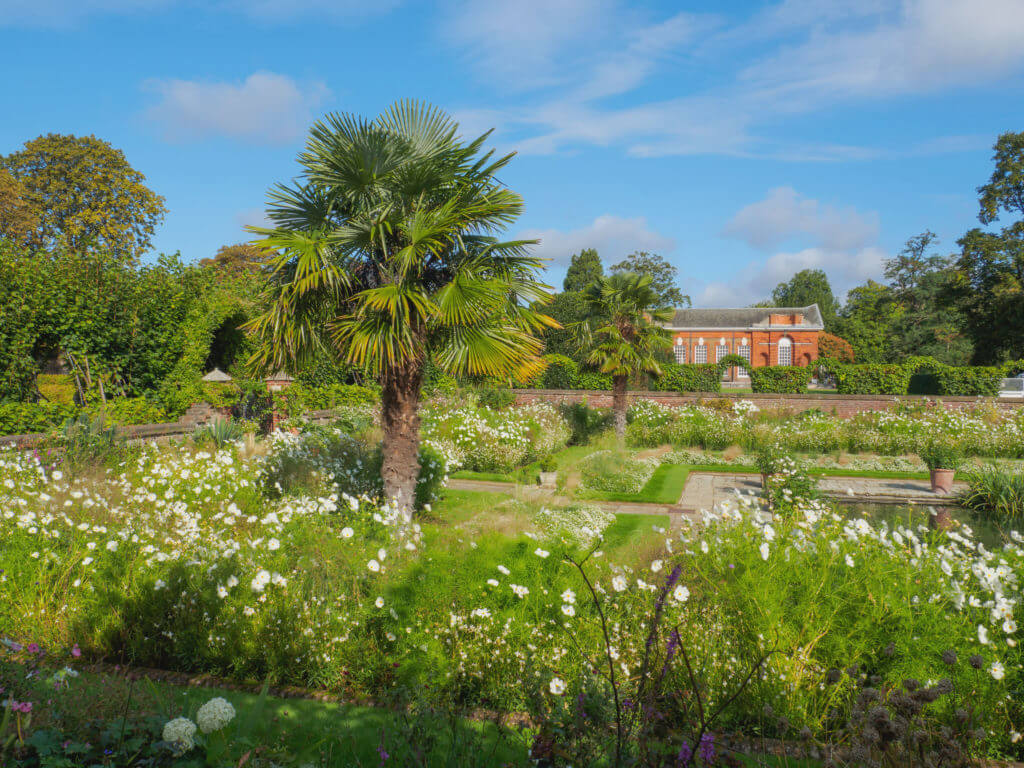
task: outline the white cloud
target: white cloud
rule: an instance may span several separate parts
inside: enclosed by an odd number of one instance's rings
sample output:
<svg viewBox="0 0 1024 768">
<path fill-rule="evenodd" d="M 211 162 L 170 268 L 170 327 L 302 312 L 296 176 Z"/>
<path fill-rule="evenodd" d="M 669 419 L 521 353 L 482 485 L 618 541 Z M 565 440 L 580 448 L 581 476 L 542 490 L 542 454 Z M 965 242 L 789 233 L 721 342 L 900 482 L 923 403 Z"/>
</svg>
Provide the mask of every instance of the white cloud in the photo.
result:
<svg viewBox="0 0 1024 768">
<path fill-rule="evenodd" d="M 675 249 L 675 241 L 650 229 L 644 217 L 626 218 L 607 214 L 598 217 L 590 224 L 582 228 L 569 231 L 554 229 L 530 229 L 517 233 L 516 239 L 540 239 L 540 244 L 532 249 L 535 255 L 552 261 L 552 265 L 563 266 L 568 265 L 572 255 L 585 248 L 595 248 L 606 263 L 616 263 L 633 251 L 642 250 L 665 252 Z"/>
<path fill-rule="evenodd" d="M 165 139 L 172 141 L 198 140 L 214 136 L 241 138 L 257 143 L 288 143 L 300 137 L 307 128 L 313 110 L 328 97 L 329 91 L 323 83 L 318 82 L 302 86 L 287 76 L 268 72 L 256 72 L 240 83 L 173 80 L 150 81 L 146 87 L 160 94 L 160 101 L 146 111 L 146 117 L 161 125 Z"/>
<path fill-rule="evenodd" d="M 877 240 L 879 229 L 878 213 L 861 213 L 852 207 L 839 208 L 802 196 L 790 187 L 779 187 L 770 191 L 765 199 L 741 208 L 725 226 L 723 234 L 742 239 L 754 248 L 767 249 L 776 247 L 796 237 L 806 236 L 824 249 L 834 251 L 847 251 L 861 248 Z"/>
<path fill-rule="evenodd" d="M 705 307 L 727 307 L 746 306 L 769 297 L 776 284 L 789 280 L 796 272 L 805 269 L 821 269 L 826 272 L 835 295 L 841 299 L 852 288 L 870 279 L 879 279 L 883 272 L 883 261 L 890 256 L 877 246 L 869 246 L 853 251 L 839 251 L 816 247 L 794 252 L 780 252 L 763 261 L 752 261 L 736 272 L 736 278 L 728 282 L 714 281 L 694 288 L 694 305 Z"/>
</svg>

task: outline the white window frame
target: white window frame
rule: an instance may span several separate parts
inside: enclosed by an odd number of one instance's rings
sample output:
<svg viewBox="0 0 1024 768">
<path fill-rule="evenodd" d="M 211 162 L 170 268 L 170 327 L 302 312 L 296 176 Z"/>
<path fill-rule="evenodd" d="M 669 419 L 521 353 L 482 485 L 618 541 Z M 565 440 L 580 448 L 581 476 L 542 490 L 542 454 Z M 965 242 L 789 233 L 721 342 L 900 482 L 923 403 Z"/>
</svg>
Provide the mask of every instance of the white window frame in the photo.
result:
<svg viewBox="0 0 1024 768">
<path fill-rule="evenodd" d="M 687 346 L 684 344 L 678 344 L 674 346 L 674 359 L 677 364 L 685 364 L 687 361 Z"/>
<path fill-rule="evenodd" d="M 708 348 L 706 344 L 699 344 L 694 347 L 694 364 L 707 364 Z"/>
<path fill-rule="evenodd" d="M 777 347 L 777 365 L 782 366 L 793 366 L 793 347 L 792 340 L 787 337 L 783 337 L 779 339 Z M 786 360 L 783 360 L 783 350 L 785 350 Z"/>
<path fill-rule="evenodd" d="M 723 358 L 729 354 L 729 348 L 727 344 L 720 344 L 716 345 L 715 360 L 716 363 L 720 362 Z"/>
<path fill-rule="evenodd" d="M 746 360 L 749 364 L 751 357 L 750 345 L 741 345 L 739 348 L 738 354 Z M 749 373 L 746 367 L 737 366 L 737 376 L 740 377 L 749 378 Z"/>
</svg>

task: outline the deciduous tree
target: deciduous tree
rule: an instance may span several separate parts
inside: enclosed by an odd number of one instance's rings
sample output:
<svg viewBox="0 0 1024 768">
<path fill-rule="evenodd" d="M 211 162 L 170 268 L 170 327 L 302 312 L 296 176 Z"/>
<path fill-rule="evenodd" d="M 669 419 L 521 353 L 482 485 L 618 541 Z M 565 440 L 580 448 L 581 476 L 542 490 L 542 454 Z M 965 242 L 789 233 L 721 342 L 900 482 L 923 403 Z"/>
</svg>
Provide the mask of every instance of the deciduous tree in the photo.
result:
<svg viewBox="0 0 1024 768">
<path fill-rule="evenodd" d="M 612 267 L 612 272 L 629 272 L 650 277 L 650 288 L 655 294 L 655 306 L 659 308 L 670 307 L 687 307 L 691 305 L 691 299 L 681 291 L 677 284 L 679 270 L 660 255 L 644 251 L 636 251 Z"/>
</svg>

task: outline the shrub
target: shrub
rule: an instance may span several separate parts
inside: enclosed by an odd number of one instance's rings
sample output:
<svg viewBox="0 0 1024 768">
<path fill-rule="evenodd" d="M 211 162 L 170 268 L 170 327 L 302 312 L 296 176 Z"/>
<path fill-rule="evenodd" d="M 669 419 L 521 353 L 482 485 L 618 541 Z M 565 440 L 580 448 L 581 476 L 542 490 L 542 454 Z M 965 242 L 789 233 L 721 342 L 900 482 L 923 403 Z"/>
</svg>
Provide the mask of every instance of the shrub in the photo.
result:
<svg viewBox="0 0 1024 768">
<path fill-rule="evenodd" d="M 49 432 L 77 415 L 81 411 L 77 406 L 54 402 L 9 402 L 0 402 L 0 433 L 7 435 L 12 434 L 40 433 Z"/>
<path fill-rule="evenodd" d="M 41 395 L 48 401 L 69 405 L 73 405 L 76 392 L 73 377 L 67 374 L 39 374 L 36 378 L 36 385 Z"/>
<path fill-rule="evenodd" d="M 819 356 L 832 359 L 844 364 L 851 364 L 856 360 L 852 346 L 844 339 L 840 337 L 826 332 L 821 332 L 818 338 L 818 346 Z"/>
<path fill-rule="evenodd" d="M 591 454 L 578 463 L 578 468 L 581 474 L 581 489 L 630 494 L 639 493 L 649 480 L 657 467 L 657 462 L 649 459 L 637 459 L 627 455 L 605 450 Z"/>
<path fill-rule="evenodd" d="M 842 394 L 879 394 L 902 395 L 907 394 L 910 376 L 910 370 L 904 366 L 892 364 L 861 364 L 857 365 L 840 366 L 835 370 L 836 375 L 837 391 Z"/>
<path fill-rule="evenodd" d="M 612 389 L 612 376 L 594 371 L 581 370 L 576 377 L 572 388 L 576 389 L 585 390 L 605 391 Z"/>
<path fill-rule="evenodd" d="M 772 366 L 766 367 L 753 368 L 749 371 L 752 391 L 756 393 L 784 393 L 797 394 L 806 392 L 808 383 L 813 372 L 812 367 L 788 366 Z"/>
<path fill-rule="evenodd" d="M 87 467 L 101 465 L 123 455 L 124 441 L 117 436 L 115 428 L 106 424 L 103 415 L 92 416 L 82 413 L 73 419 L 69 419 L 57 433 L 49 439 L 60 455 L 62 464 L 73 472 L 77 472 Z"/>
<path fill-rule="evenodd" d="M 1024 372 L 1024 359 L 1020 359 L 1007 362 L 1002 366 L 1002 370 L 1004 377 L 1014 377 Z"/>
<path fill-rule="evenodd" d="M 571 428 L 570 445 L 583 445 L 588 443 L 593 436 L 602 432 L 611 427 L 612 415 L 608 409 L 600 409 L 592 408 L 585 403 L 564 404 L 560 406 L 561 415 L 565 418 Z"/>
<path fill-rule="evenodd" d="M 999 392 L 1003 371 L 1000 367 L 986 366 L 971 366 L 959 367 L 945 366 L 937 372 L 938 386 L 938 394 L 953 396 L 996 396 Z"/>
<path fill-rule="evenodd" d="M 515 403 L 515 395 L 509 388 L 500 388 L 488 387 L 486 388 L 481 388 L 476 391 L 478 402 L 481 406 L 487 407 L 493 410 L 500 410 L 509 407 Z"/>
<path fill-rule="evenodd" d="M 233 442 L 240 440 L 245 434 L 243 429 L 234 421 L 224 418 L 218 418 L 208 425 L 196 429 L 193 433 L 194 440 L 198 443 L 210 442 L 218 448 L 223 448 Z"/>
<path fill-rule="evenodd" d="M 963 459 L 963 451 L 952 443 L 932 440 L 918 451 L 919 456 L 929 470 L 941 469 L 954 470 L 959 467 Z"/>
<path fill-rule="evenodd" d="M 570 389 L 575 388 L 579 372 L 579 367 L 577 363 L 567 356 L 556 354 L 544 355 L 543 360 L 548 364 L 542 376 L 542 387 L 548 389 Z"/>
<path fill-rule="evenodd" d="M 173 420 L 161 406 L 144 397 L 136 397 L 132 398 L 117 398 L 108 400 L 104 411 L 106 419 L 110 424 L 123 425 L 154 424 L 166 423 Z"/>
<path fill-rule="evenodd" d="M 971 473 L 967 478 L 969 488 L 960 496 L 960 503 L 967 508 L 998 523 L 1017 524 L 1024 520 L 1024 474 L 1003 469 L 993 464 L 989 464 Z"/>
<path fill-rule="evenodd" d="M 723 368 L 717 364 L 686 364 L 668 363 L 662 365 L 662 375 L 653 382 L 652 388 L 658 391 L 695 392 L 719 392 L 721 388 L 721 377 Z"/>
</svg>

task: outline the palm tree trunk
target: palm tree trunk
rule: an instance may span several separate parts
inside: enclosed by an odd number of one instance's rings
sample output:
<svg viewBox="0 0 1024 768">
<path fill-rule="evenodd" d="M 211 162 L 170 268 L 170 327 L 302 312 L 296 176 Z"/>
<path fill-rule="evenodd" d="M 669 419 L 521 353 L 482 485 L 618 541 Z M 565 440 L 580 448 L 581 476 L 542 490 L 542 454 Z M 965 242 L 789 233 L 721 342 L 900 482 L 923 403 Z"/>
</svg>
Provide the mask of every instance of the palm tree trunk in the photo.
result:
<svg viewBox="0 0 1024 768">
<path fill-rule="evenodd" d="M 410 361 L 385 371 L 382 377 L 382 406 L 381 417 L 383 433 L 383 461 L 381 470 L 385 500 L 395 504 L 407 520 L 411 519 L 414 506 L 416 484 L 420 468 L 418 458 L 420 435 L 419 431 L 420 421 L 418 410 L 422 377 L 422 361 Z"/>
<path fill-rule="evenodd" d="M 624 446 L 625 440 L 628 377 L 624 375 L 617 375 L 613 377 L 613 402 L 614 424 L 616 437 L 620 448 Z"/>
</svg>

